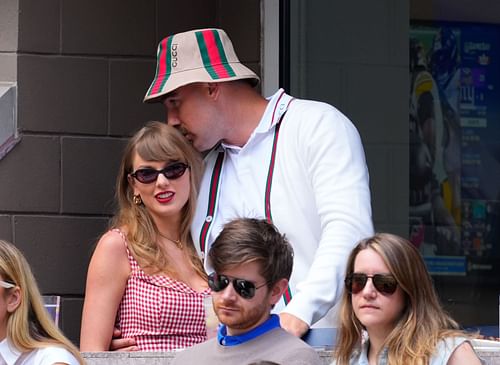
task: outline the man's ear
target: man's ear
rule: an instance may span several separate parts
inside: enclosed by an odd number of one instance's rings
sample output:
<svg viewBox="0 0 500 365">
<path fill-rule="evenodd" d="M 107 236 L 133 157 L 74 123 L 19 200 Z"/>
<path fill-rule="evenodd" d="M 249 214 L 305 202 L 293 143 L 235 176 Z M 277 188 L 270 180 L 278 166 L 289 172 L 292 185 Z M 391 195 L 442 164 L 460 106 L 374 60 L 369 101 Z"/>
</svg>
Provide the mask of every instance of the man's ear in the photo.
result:
<svg viewBox="0 0 500 365">
<path fill-rule="evenodd" d="M 216 100 L 219 97 L 220 93 L 220 83 L 207 83 L 208 89 L 208 95 L 214 99 L 212 100 Z"/>
<path fill-rule="evenodd" d="M 21 303 L 22 296 L 20 288 L 16 286 L 16 287 L 12 288 L 8 294 L 7 295 L 7 300 L 6 298 L 7 306 L 7 310 L 9 313 L 13 313 L 19 306 Z"/>
<path fill-rule="evenodd" d="M 271 291 L 270 304 L 274 305 L 279 302 L 283 294 L 286 290 L 288 286 L 288 280 L 284 278 L 282 278 L 275 283 L 271 289 Z"/>
</svg>

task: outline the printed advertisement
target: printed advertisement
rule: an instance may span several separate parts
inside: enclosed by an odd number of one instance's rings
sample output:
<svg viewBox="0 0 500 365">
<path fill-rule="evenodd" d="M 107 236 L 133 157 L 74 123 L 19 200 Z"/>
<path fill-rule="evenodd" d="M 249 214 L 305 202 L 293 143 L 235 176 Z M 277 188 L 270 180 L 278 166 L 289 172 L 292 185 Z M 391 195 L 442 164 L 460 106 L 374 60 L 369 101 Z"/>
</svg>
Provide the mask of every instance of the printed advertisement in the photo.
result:
<svg viewBox="0 0 500 365">
<path fill-rule="evenodd" d="M 464 276 L 472 270 L 491 270 L 488 260 L 492 262 L 500 256 L 500 49 L 500 26 L 463 23 L 443 23 L 421 24 L 412 22 L 410 32 L 410 93 L 409 97 L 410 113 L 409 118 L 410 140 L 410 238 L 423 254 L 430 272 L 434 275 Z"/>
</svg>

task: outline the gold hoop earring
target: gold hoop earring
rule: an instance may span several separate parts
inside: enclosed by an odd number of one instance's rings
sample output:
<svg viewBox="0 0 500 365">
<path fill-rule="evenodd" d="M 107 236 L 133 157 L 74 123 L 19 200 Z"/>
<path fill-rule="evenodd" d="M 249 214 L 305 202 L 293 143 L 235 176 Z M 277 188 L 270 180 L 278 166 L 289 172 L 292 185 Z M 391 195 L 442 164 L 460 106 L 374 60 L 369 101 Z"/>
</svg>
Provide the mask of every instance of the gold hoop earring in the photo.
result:
<svg viewBox="0 0 500 365">
<path fill-rule="evenodd" d="M 139 205 L 143 204 L 142 203 L 142 200 L 140 195 L 133 195 L 133 200 L 134 204 Z"/>
</svg>

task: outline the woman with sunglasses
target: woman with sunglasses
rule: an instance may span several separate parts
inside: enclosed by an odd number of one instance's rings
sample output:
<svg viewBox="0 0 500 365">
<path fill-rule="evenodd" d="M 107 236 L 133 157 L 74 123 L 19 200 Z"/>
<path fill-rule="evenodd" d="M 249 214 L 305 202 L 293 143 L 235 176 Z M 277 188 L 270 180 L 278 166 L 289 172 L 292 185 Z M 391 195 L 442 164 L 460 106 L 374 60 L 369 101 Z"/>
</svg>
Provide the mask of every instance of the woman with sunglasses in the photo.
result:
<svg viewBox="0 0 500 365">
<path fill-rule="evenodd" d="M 409 241 L 394 235 L 381 233 L 361 241 L 353 250 L 348 258 L 344 291 L 340 309 L 340 326 L 334 356 L 334 365 L 378 365 L 382 364 L 395 365 L 433 365 L 437 364 L 460 365 L 477 365 L 481 364 L 464 332 L 458 330 L 458 324 L 443 311 L 424 263 L 417 249 Z"/>
<path fill-rule="evenodd" d="M 23 255 L 15 246 L 8 242 L 0 240 L 0 360 L 0 364 L 31 365 L 58 365 L 62 364 L 73 365 L 83 365 L 84 361 L 80 355 L 77 348 L 65 337 L 55 325 L 44 306 L 38 287 L 29 265 Z"/>
<path fill-rule="evenodd" d="M 81 351 L 109 351 L 115 324 L 123 338 L 135 340 L 136 345 L 125 350 L 156 351 L 167 351 L 191 346 L 206 339 L 206 331 L 203 298 L 209 294 L 207 278 L 192 241 L 189 230 L 196 202 L 196 198 L 201 170 L 201 159 L 181 134 L 172 127 L 160 122 L 150 122 L 133 136 L 126 147 L 118 174 L 116 190 L 118 205 L 118 212 L 112 221 L 110 230 L 103 235 L 97 245 L 89 266 L 81 330 Z"/>
</svg>

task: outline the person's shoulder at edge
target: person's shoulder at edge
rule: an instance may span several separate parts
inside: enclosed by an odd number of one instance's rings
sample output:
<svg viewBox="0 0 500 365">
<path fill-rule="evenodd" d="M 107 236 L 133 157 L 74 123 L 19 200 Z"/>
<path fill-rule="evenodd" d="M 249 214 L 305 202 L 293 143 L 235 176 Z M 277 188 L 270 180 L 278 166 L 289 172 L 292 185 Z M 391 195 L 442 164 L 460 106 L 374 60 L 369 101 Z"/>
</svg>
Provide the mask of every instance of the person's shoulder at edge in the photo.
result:
<svg viewBox="0 0 500 365">
<path fill-rule="evenodd" d="M 78 365 L 79 363 L 77 359 L 70 352 L 64 348 L 57 346 L 47 346 L 49 347 L 44 347 L 34 350 L 33 358 L 34 362 L 38 365 L 50 365 L 57 364 Z"/>
<path fill-rule="evenodd" d="M 459 365 L 463 364 L 478 365 L 484 363 L 474 349 L 471 343 L 468 339 L 461 337 L 457 337 L 442 340 L 438 346 L 438 350 L 444 351 L 442 346 L 450 346 L 454 347 L 450 356 L 448 360 L 447 365 Z"/>
</svg>

